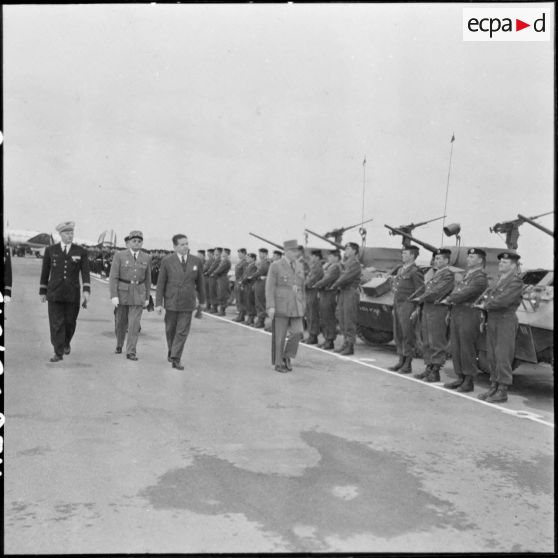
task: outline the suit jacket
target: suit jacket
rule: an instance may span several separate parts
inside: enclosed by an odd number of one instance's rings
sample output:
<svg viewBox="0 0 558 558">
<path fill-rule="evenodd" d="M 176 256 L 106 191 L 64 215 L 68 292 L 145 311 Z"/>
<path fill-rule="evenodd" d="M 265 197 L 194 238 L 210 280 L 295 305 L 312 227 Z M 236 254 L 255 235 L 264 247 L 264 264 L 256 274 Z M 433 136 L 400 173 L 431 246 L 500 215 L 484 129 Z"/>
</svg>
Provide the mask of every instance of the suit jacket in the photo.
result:
<svg viewBox="0 0 558 558">
<path fill-rule="evenodd" d="M 90 292 L 90 273 L 88 255 L 85 249 L 75 244 L 71 244 L 67 256 L 63 251 L 60 243 L 46 247 L 44 254 L 41 273 L 39 295 L 46 295 L 48 301 L 65 302 L 79 302 L 80 296 L 80 284 L 79 277 L 81 273 L 83 292 Z"/>
<path fill-rule="evenodd" d="M 125 249 L 114 254 L 109 277 L 110 293 L 111 298 L 118 297 L 121 305 L 144 305 L 144 302 L 149 300 L 151 284 L 151 256 L 140 250 L 137 256 L 137 260 L 134 260 L 131 250 Z"/>
<path fill-rule="evenodd" d="M 305 312 L 305 293 L 304 288 L 305 274 L 303 264 L 298 260 L 294 262 L 294 271 L 287 257 L 283 257 L 271 264 L 268 271 L 266 282 L 266 309 L 275 308 L 275 312 L 277 316 L 299 317 L 303 317 Z"/>
<path fill-rule="evenodd" d="M 184 312 L 191 312 L 197 308 L 196 297 L 201 305 L 205 303 L 205 296 L 203 280 L 203 263 L 198 257 L 188 254 L 186 262 L 186 272 L 183 269 L 177 253 L 168 256 L 162 260 L 156 292 L 156 306 L 164 306 L 166 310 Z"/>
</svg>

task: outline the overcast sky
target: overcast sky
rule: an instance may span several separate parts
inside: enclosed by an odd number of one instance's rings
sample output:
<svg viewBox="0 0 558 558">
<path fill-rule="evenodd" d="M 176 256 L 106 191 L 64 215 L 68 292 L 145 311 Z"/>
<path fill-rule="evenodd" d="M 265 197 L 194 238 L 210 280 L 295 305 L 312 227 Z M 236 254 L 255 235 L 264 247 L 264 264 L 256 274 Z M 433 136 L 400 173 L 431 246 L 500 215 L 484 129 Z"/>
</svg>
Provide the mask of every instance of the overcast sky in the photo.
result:
<svg viewBox="0 0 558 558">
<path fill-rule="evenodd" d="M 463 244 L 505 247 L 504 240 L 488 231 L 495 222 L 554 209 L 554 123 L 553 42 L 464 42 L 462 38 L 462 4 L 328 4 L 318 5 L 146 5 L 4 6 L 4 225 L 50 232 L 62 220 L 76 220 L 76 236 L 95 239 L 105 229 L 115 229 L 120 239 L 132 229 L 143 230 L 146 248 L 170 247 L 170 237 L 178 231 L 188 234 L 193 248 L 218 245 L 255 250 L 262 244 L 248 235 L 249 230 L 278 242 L 295 237 L 302 243 L 304 226 L 320 232 L 361 221 L 364 187 L 364 216 L 375 220 L 367 225 L 369 246 L 399 246 L 401 241 L 389 236 L 382 224 L 402 225 L 443 215 L 452 136 L 455 132 L 446 223 L 461 222 Z M 553 240 L 527 224 L 521 227 L 519 250 L 526 265 L 552 267 Z M 416 231 L 424 240 L 437 245 L 441 243 L 441 221 Z M 345 235 L 345 240 L 360 240 L 356 229 Z M 553 230 L 553 215 L 539 221 Z"/>
</svg>

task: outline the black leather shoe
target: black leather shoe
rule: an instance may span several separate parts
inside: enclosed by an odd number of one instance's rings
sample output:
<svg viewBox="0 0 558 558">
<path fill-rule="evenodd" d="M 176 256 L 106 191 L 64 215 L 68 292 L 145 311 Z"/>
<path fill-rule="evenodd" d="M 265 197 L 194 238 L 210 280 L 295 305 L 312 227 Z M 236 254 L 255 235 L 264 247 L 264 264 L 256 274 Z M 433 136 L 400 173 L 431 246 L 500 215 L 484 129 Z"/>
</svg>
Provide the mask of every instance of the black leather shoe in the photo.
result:
<svg viewBox="0 0 558 558">
<path fill-rule="evenodd" d="M 430 374 L 431 370 L 431 365 L 427 365 L 423 372 L 415 374 L 413 374 L 413 378 L 420 379 L 424 379 Z"/>
<path fill-rule="evenodd" d="M 335 351 L 333 352 L 340 353 L 346 349 L 347 344 L 345 341 L 341 346 L 333 350 Z"/>
<path fill-rule="evenodd" d="M 128 354 L 127 353 L 126 358 L 133 361 L 137 361 L 139 359 L 135 356 L 137 355 L 132 354 Z"/>
<path fill-rule="evenodd" d="M 282 373 L 287 373 L 290 371 L 283 365 L 275 365 L 275 371 Z"/>
<path fill-rule="evenodd" d="M 465 393 L 474 391 L 474 381 L 472 376 L 465 376 L 464 380 L 461 385 L 457 387 L 456 391 L 461 393 Z"/>
<path fill-rule="evenodd" d="M 428 383 L 433 383 L 440 382 L 440 366 L 438 365 L 432 365 L 431 371 L 430 374 L 425 377 L 424 381 Z"/>
<path fill-rule="evenodd" d="M 122 348 L 120 347 L 116 347 L 115 352 L 115 354 L 121 354 L 122 352 Z"/>
<path fill-rule="evenodd" d="M 463 376 L 459 376 L 455 381 L 444 383 L 443 387 L 449 389 L 455 389 L 460 387 L 463 383 L 465 378 Z"/>
<path fill-rule="evenodd" d="M 57 362 L 63 360 L 63 357 L 64 356 L 55 354 L 55 355 L 52 356 L 49 361 L 52 362 Z"/>
<path fill-rule="evenodd" d="M 175 369 L 180 370 L 184 370 L 184 366 L 179 362 L 173 361 L 172 364 L 172 368 Z"/>
<path fill-rule="evenodd" d="M 307 339 L 302 342 L 309 345 L 313 345 L 318 344 L 318 339 L 316 336 L 312 335 L 310 335 Z"/>
<path fill-rule="evenodd" d="M 348 343 L 346 346 L 339 354 L 343 356 L 353 355 L 354 353 L 354 348 L 353 344 Z"/>
<path fill-rule="evenodd" d="M 284 365 L 287 369 L 288 371 L 292 371 L 291 359 L 289 357 L 285 357 L 283 361 Z"/>
<path fill-rule="evenodd" d="M 65 347 L 64 348 L 64 353 L 65 355 L 69 355 L 71 352 L 71 346 L 69 345 Z"/>
<path fill-rule="evenodd" d="M 266 325 L 262 322 L 256 322 L 254 326 L 254 328 L 264 328 L 265 326 Z"/>
<path fill-rule="evenodd" d="M 200 319 L 202 318 L 202 314 L 201 310 L 198 310 L 194 316 L 195 318 Z"/>
</svg>

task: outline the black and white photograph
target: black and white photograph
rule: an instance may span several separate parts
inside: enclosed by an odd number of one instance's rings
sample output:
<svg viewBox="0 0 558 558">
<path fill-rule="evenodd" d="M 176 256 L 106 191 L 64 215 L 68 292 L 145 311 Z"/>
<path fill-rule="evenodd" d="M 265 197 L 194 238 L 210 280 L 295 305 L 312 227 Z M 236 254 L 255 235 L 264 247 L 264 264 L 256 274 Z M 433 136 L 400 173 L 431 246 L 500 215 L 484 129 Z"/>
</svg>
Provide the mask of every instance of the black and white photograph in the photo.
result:
<svg viewBox="0 0 558 558">
<path fill-rule="evenodd" d="M 2 4 L 2 115 L 1 119 L 3 260 L 1 301 L 0 469 L 3 492 L 2 549 L 5 555 L 543 553 L 555 552 L 553 291 L 555 203 L 555 3 L 164 3 Z"/>
</svg>

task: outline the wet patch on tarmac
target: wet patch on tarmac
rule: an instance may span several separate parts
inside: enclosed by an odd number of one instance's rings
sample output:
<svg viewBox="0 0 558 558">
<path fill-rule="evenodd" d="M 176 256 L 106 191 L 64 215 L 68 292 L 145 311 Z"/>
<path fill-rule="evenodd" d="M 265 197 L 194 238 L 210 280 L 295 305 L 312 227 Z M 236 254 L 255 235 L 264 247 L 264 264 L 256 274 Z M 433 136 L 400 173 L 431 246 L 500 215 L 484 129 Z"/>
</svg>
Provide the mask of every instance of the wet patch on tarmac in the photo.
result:
<svg viewBox="0 0 558 558">
<path fill-rule="evenodd" d="M 491 470 L 500 476 L 504 475 L 508 478 L 513 480 L 520 489 L 527 489 L 533 493 L 553 494 L 554 460 L 552 456 L 541 454 L 533 461 L 527 461 L 510 454 L 500 453 L 483 453 L 476 461 L 477 468 Z"/>
<path fill-rule="evenodd" d="M 54 450 L 48 446 L 37 446 L 32 448 L 31 448 L 17 452 L 16 456 L 20 457 L 21 456 L 36 456 L 43 455 Z"/>
<path fill-rule="evenodd" d="M 53 519 L 55 521 L 65 521 L 79 514 L 82 517 L 86 517 L 83 513 L 85 511 L 93 511 L 95 507 L 94 503 L 89 502 L 87 503 L 70 503 L 58 504 L 54 506 L 54 509 L 57 514 Z M 87 516 L 87 520 L 93 517 L 100 517 L 100 515 L 96 512 Z"/>
<path fill-rule="evenodd" d="M 475 527 L 464 513 L 455 510 L 452 504 L 433 495 L 422 488 L 419 477 L 411 472 L 413 464 L 407 457 L 391 452 L 381 451 L 330 434 L 315 432 L 303 432 L 301 436 L 305 443 L 319 452 L 320 459 L 317 465 L 307 468 L 302 475 L 290 477 L 249 471 L 238 467 L 223 459 L 207 455 L 195 455 L 190 467 L 171 470 L 159 478 L 158 483 L 142 490 L 138 496 L 148 499 L 155 509 L 186 509 L 196 513 L 215 515 L 241 513 L 249 520 L 261 524 L 264 530 L 278 534 L 295 550 L 326 550 L 328 536 L 348 537 L 368 533 L 387 538 L 449 526 L 462 530 Z"/>
</svg>

